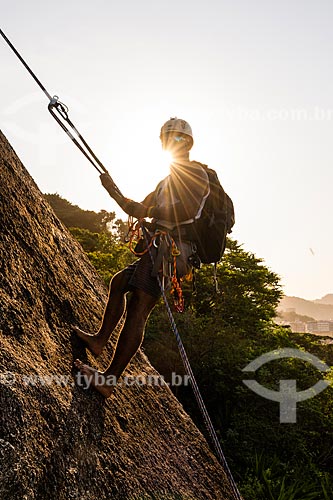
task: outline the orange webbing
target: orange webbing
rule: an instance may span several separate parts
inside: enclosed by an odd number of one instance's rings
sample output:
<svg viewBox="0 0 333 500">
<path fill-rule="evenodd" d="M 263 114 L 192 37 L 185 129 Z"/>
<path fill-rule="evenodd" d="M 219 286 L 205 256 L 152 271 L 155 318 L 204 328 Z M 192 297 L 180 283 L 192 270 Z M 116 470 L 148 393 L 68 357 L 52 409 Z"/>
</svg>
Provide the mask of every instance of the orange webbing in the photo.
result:
<svg viewBox="0 0 333 500">
<path fill-rule="evenodd" d="M 171 279 L 173 288 L 170 293 L 173 295 L 174 304 L 176 311 L 180 313 L 184 311 L 184 299 L 182 290 L 180 282 L 177 278 L 177 256 L 181 254 L 177 247 L 174 240 L 172 238 L 172 245 L 173 267 L 173 274 Z"/>
<path fill-rule="evenodd" d="M 130 225 L 128 230 L 129 246 L 130 251 L 136 256 L 140 257 L 147 253 L 151 247 L 158 236 L 168 234 L 164 231 L 159 231 L 161 230 L 156 231 L 154 235 L 151 238 L 149 243 L 145 249 L 141 252 L 136 252 L 134 247 L 142 237 L 140 233 L 143 219 L 139 219 L 131 223 L 129 222 Z"/>
</svg>

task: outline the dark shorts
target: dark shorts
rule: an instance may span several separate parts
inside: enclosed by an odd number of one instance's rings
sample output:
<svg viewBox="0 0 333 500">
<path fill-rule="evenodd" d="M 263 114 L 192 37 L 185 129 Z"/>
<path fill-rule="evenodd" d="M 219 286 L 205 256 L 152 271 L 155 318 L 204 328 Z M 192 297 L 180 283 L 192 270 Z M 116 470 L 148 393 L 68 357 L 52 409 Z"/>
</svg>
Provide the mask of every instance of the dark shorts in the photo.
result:
<svg viewBox="0 0 333 500">
<path fill-rule="evenodd" d="M 127 275 L 128 279 L 126 289 L 126 291 L 133 291 L 134 287 L 142 290 L 151 296 L 159 298 L 161 294 L 161 289 L 156 276 L 152 276 L 153 267 L 149 251 L 139 259 L 125 268 L 123 272 Z M 153 258 L 156 258 L 157 251 L 154 247 L 151 250 Z"/>
<path fill-rule="evenodd" d="M 153 269 L 152 258 L 155 263 L 158 250 L 154 245 L 150 247 L 150 251 L 146 253 L 139 259 L 124 269 L 124 272 L 128 279 L 125 291 L 132 291 L 136 288 L 142 290 L 151 296 L 158 298 L 160 297 L 162 292 L 160 285 L 156 276 L 152 276 Z M 181 250 L 181 254 L 177 258 L 177 274 L 178 278 L 184 276 L 190 272 L 192 266 L 189 264 L 188 259 L 192 252 L 192 246 L 187 242 L 177 243 L 177 247 Z M 166 277 L 162 278 L 162 272 L 160 272 L 159 276 L 165 290 L 170 288 L 170 279 Z"/>
</svg>

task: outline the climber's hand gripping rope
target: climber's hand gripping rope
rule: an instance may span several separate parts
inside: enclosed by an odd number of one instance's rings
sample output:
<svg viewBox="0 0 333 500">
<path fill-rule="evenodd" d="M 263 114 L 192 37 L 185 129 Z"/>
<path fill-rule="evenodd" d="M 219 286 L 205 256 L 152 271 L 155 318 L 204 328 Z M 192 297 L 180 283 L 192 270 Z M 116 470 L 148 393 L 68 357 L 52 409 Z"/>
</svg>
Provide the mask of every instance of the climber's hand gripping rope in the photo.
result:
<svg viewBox="0 0 333 500">
<path fill-rule="evenodd" d="M 129 199 L 123 196 L 108 173 L 104 173 L 100 175 L 100 178 L 103 186 L 107 191 L 110 195 L 127 214 L 137 219 L 144 218 L 147 214 L 147 207 L 142 204 Z"/>
</svg>

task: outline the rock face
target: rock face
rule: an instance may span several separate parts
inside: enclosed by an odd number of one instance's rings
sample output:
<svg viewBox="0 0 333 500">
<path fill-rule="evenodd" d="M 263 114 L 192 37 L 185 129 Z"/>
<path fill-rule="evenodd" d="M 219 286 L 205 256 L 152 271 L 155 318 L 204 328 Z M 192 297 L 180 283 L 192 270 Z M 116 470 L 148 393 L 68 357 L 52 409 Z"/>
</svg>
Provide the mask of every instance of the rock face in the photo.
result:
<svg viewBox="0 0 333 500">
<path fill-rule="evenodd" d="M 0 461 L 0 499 L 101 500 L 105 499 L 208 500 L 233 500 L 231 489 L 225 474 L 200 433 L 167 386 L 160 385 L 123 385 L 116 388 L 113 397 L 106 401 L 96 392 L 78 385 L 73 368 L 73 361 L 77 356 L 102 369 L 107 366 L 116 340 L 112 335 L 106 354 L 94 361 L 71 332 L 74 323 L 90 331 L 95 331 L 100 322 L 107 291 L 80 247 L 56 217 L 6 139 L 0 131 L 0 343 Z M 135 356 L 125 375 L 158 375 L 141 351 Z"/>
</svg>

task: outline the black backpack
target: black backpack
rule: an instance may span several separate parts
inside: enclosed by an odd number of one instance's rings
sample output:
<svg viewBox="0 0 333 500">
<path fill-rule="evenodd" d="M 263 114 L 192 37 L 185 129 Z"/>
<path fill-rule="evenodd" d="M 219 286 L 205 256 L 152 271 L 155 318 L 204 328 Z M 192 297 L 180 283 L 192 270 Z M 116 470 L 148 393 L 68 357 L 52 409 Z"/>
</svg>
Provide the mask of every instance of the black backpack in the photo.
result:
<svg viewBox="0 0 333 500">
<path fill-rule="evenodd" d="M 202 263 L 206 264 L 213 263 L 217 263 L 222 257 L 225 250 L 227 233 L 230 233 L 235 222 L 234 207 L 231 199 L 224 190 L 221 185 L 215 171 L 202 164 L 208 176 L 210 185 L 210 193 L 207 198 L 200 217 L 190 224 L 188 228 L 189 237 L 196 245 L 197 249 L 197 253 Z"/>
</svg>

